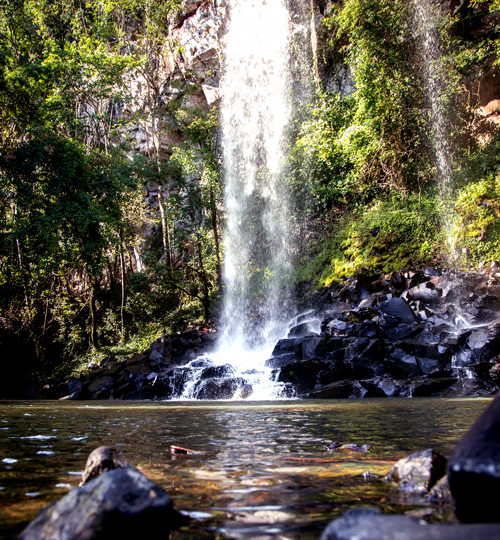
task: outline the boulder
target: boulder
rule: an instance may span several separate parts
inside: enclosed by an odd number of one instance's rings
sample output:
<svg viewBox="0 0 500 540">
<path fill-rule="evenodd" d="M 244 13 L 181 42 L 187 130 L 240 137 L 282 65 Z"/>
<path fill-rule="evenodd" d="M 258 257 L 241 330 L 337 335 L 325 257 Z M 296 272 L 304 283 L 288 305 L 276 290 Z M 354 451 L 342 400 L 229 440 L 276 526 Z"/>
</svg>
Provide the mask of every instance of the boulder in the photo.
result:
<svg viewBox="0 0 500 540">
<path fill-rule="evenodd" d="M 161 487 L 133 468 L 118 468 L 104 473 L 81 487 L 70 492 L 63 498 L 44 509 L 19 535 L 20 540 L 133 540 L 142 537 L 157 537 L 159 529 L 167 537 L 170 530 L 177 528 L 186 520 L 174 510 L 171 498 Z"/>
<path fill-rule="evenodd" d="M 412 454 L 398 461 L 393 467 L 384 480 L 390 482 L 395 482 L 398 486 L 400 490 L 421 493 L 427 493 L 446 473 L 446 467 L 447 459 L 441 454 L 433 449 L 429 449 L 424 451 Z"/>
<path fill-rule="evenodd" d="M 272 352 L 272 356 L 279 356 L 284 354 L 288 354 L 292 353 L 297 355 L 297 357 L 301 358 L 301 338 L 294 338 L 292 339 L 282 339 L 278 341 Z"/>
<path fill-rule="evenodd" d="M 401 322 L 410 324 L 417 321 L 415 316 L 412 310 L 406 301 L 402 298 L 392 298 L 385 301 L 378 305 L 377 309 L 381 312 L 397 318 L 401 319 Z"/>
<path fill-rule="evenodd" d="M 342 399 L 349 398 L 353 393 L 353 383 L 350 381 L 340 381 L 329 384 L 323 386 L 310 392 L 307 392 L 298 396 L 304 399 Z"/>
<path fill-rule="evenodd" d="M 458 519 L 465 523 L 491 522 L 500 523 L 500 514 L 496 495 L 500 489 L 500 394 L 499 394 L 456 446 L 448 464 L 448 479 L 451 492 L 455 501 L 455 511 Z"/>
<path fill-rule="evenodd" d="M 316 329 L 318 325 L 314 322 L 304 322 L 291 328 L 288 334 L 287 338 L 295 338 L 307 336 L 312 335 L 317 335 Z"/>
<path fill-rule="evenodd" d="M 444 391 L 456 383 L 457 379 L 446 377 L 441 378 L 435 378 L 429 379 L 418 383 L 417 382 L 412 394 L 412 397 L 425 397 L 438 396 Z"/>
<path fill-rule="evenodd" d="M 229 364 L 218 366 L 211 366 L 204 368 L 200 376 L 201 380 L 213 378 L 219 378 L 228 377 L 234 375 L 235 371 L 234 367 Z"/>
<path fill-rule="evenodd" d="M 314 360 L 303 360 L 303 361 L 291 363 L 282 368 L 276 380 L 285 383 L 290 382 L 298 385 L 300 391 L 301 387 L 312 387 L 316 382 L 319 373 L 327 368 L 328 364 L 322 361 Z"/>
<path fill-rule="evenodd" d="M 373 508 L 358 508 L 346 512 L 342 517 L 331 522 L 321 535 L 320 540 L 487 540 L 500 540 L 500 527 L 486 524 L 476 525 L 432 525 L 413 517 L 401 515 L 382 515 L 379 509 Z"/>
<path fill-rule="evenodd" d="M 235 377 L 234 378 L 218 379 L 212 379 L 200 380 L 194 387 L 192 396 L 196 399 L 216 400 L 225 399 L 232 399 L 240 387 L 246 387 L 247 383 L 243 378 Z"/>
<path fill-rule="evenodd" d="M 289 353 L 275 356 L 265 361 L 265 366 L 268 367 L 273 368 L 273 369 L 282 367 L 295 362 L 298 360 L 298 356 L 294 353 Z"/>
<path fill-rule="evenodd" d="M 441 289 L 436 289 L 434 284 L 430 280 L 417 286 L 413 287 L 408 290 L 408 299 L 415 301 L 421 301 L 430 304 L 434 303 L 439 301 L 440 297 Z"/>
</svg>

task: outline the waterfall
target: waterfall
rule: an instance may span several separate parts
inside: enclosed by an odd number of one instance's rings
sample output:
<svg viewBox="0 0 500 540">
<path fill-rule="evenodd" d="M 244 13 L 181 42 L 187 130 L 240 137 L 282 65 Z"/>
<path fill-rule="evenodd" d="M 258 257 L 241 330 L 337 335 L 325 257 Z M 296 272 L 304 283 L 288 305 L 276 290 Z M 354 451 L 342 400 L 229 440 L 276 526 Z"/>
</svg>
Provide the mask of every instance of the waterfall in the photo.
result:
<svg viewBox="0 0 500 540">
<path fill-rule="evenodd" d="M 228 0 L 228 21 L 224 44 L 224 59 L 221 86 L 220 131 L 225 187 L 226 217 L 224 252 L 223 299 L 220 333 L 217 350 L 208 356 L 197 359 L 189 364 L 189 379 L 181 397 L 208 399 L 223 397 L 262 399 L 270 399 L 290 394 L 288 386 L 270 380 L 272 370 L 264 365 L 278 339 L 286 336 L 289 305 L 288 286 L 290 282 L 290 235 L 287 193 L 284 180 L 286 130 L 291 118 L 292 102 L 290 55 L 292 22 L 284 0 Z"/>
<path fill-rule="evenodd" d="M 224 298 L 222 324 L 221 348 L 234 347 L 253 350 L 262 348 L 281 337 L 286 307 L 286 289 L 282 284 L 289 268 L 287 197 L 283 184 L 283 153 L 284 131 L 290 118 L 289 43 L 290 26 L 289 15 L 283 0 L 230 0 L 229 27 L 225 45 L 225 63 L 221 86 L 222 96 L 220 122 L 224 169 L 227 218 L 224 253 Z"/>
<path fill-rule="evenodd" d="M 447 246 L 452 259 L 455 255 L 455 244 L 452 233 L 452 218 L 450 210 L 453 198 L 453 171 L 454 153 L 451 141 L 451 133 L 446 106 L 446 80 L 443 71 L 443 60 L 438 27 L 442 18 L 441 9 L 435 0 L 413 0 L 413 19 L 414 33 L 419 46 L 421 79 L 424 88 L 428 111 L 429 138 L 436 168 L 436 173 L 441 199 L 446 210 L 442 217 L 442 221 L 446 234 Z"/>
</svg>

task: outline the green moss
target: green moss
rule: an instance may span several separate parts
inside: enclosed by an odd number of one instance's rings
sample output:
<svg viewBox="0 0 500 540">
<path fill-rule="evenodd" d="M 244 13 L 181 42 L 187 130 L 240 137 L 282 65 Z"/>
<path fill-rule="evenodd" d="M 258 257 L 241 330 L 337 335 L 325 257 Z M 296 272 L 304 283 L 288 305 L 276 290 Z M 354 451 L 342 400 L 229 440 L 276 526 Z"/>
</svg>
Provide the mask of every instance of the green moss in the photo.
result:
<svg viewBox="0 0 500 540">
<path fill-rule="evenodd" d="M 429 196 L 420 198 L 416 195 L 384 201 L 378 201 L 371 205 L 359 208 L 339 222 L 327 248 L 330 254 L 328 262 L 324 267 L 318 285 L 327 286 L 362 269 L 371 272 L 389 272 L 407 267 L 412 264 L 427 264 L 435 260 L 443 246 L 443 235 L 439 221 L 440 203 L 437 197 Z"/>
<path fill-rule="evenodd" d="M 467 261 L 469 265 L 474 265 L 481 261 L 487 262 L 500 259 L 500 173 L 496 173 L 476 182 L 468 184 L 458 191 L 455 207 L 455 219 L 452 232 L 457 247 L 463 256 L 463 260 Z"/>
</svg>

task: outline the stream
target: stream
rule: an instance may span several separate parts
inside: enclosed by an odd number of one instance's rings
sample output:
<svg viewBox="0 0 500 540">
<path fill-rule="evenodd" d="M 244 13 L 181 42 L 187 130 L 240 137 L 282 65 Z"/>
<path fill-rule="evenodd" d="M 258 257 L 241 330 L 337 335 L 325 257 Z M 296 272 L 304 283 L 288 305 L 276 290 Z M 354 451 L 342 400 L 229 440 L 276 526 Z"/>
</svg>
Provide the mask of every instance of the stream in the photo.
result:
<svg viewBox="0 0 500 540">
<path fill-rule="evenodd" d="M 410 453 L 432 447 L 448 455 L 456 443 L 490 402 L 490 398 L 441 399 L 437 398 L 246 402 L 199 401 L 193 402 L 40 402 L 0 401 L 0 538 L 13 539 L 42 508 L 78 485 L 88 454 L 99 445 L 120 444 L 125 459 L 167 490 L 174 500 L 176 508 L 193 518 L 189 525 L 171 534 L 173 539 L 258 538 L 317 539 L 326 524 L 349 508 L 359 505 L 379 505 L 387 512 L 405 511 L 388 485 L 376 479 L 366 480 L 362 473 L 368 471 L 379 478 L 387 473 L 396 460 Z M 370 453 L 327 452 L 324 447 L 333 441 L 372 445 Z M 171 455 L 170 444 L 206 453 L 202 455 Z"/>
</svg>

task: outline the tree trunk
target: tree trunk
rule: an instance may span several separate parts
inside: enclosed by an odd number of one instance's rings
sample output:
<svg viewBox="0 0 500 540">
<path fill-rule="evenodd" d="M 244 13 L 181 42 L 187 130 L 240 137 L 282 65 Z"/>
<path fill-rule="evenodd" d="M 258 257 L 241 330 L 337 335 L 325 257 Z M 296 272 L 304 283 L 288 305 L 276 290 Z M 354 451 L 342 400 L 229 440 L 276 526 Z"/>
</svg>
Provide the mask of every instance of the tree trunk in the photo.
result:
<svg viewBox="0 0 500 540">
<path fill-rule="evenodd" d="M 165 209 L 164 202 L 164 188 L 163 183 L 159 183 L 158 200 L 160 213 L 161 217 L 162 233 L 162 237 L 164 253 L 166 257 L 166 261 L 169 266 L 171 266 L 171 261 L 169 241 L 168 227 L 167 222 Z"/>
</svg>

